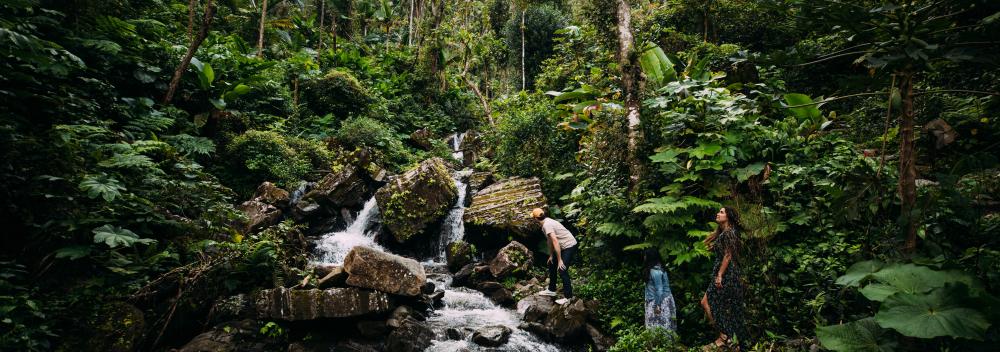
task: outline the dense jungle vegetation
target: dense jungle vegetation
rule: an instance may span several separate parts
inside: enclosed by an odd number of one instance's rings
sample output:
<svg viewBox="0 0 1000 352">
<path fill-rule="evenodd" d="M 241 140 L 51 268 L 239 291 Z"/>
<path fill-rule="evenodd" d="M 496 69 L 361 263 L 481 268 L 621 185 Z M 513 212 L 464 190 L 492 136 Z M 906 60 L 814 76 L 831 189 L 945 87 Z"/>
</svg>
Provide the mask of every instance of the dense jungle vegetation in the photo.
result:
<svg viewBox="0 0 1000 352">
<path fill-rule="evenodd" d="M 573 268 L 579 296 L 600 300 L 600 328 L 617 338 L 613 351 L 687 351 L 716 338 L 698 303 L 711 280 L 712 258 L 702 240 L 714 229 L 713 214 L 724 204 L 740 210 L 746 225 L 740 259 L 747 288 L 747 320 L 755 351 L 806 350 L 814 344 L 833 351 L 988 351 L 1000 344 L 1000 39 L 1000 3 L 989 0 L 460 0 L 67 0 L 5 0 L 0 5 L 0 187 L 4 233 L 0 250 L 0 351 L 114 350 L 106 317 L 141 316 L 145 323 L 123 334 L 136 342 L 126 349 L 156 351 L 179 347 L 206 326 L 206 308 L 217 298 L 298 281 L 304 259 L 294 240 L 304 226 L 289 221 L 262 231 L 248 231 L 236 206 L 266 180 L 288 190 L 362 159 L 369 169 L 398 174 L 431 157 L 453 160 L 446 136 L 471 130 L 481 137 L 474 170 L 540 179 L 552 216 L 569 225 L 581 241 L 580 265 Z M 664 255 L 678 309 L 677 338 L 645 331 L 641 250 L 652 247 Z M 267 338 L 293 340 L 284 322 L 264 322 Z"/>
</svg>

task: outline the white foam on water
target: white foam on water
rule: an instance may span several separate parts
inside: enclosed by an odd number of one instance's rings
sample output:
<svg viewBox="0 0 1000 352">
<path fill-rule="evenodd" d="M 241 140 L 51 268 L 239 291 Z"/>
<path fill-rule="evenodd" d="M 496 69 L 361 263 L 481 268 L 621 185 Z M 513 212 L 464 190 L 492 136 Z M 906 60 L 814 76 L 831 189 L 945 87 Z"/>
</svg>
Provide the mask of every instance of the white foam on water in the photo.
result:
<svg viewBox="0 0 1000 352">
<path fill-rule="evenodd" d="M 324 235 L 317 241 L 316 254 L 313 264 L 326 265 L 342 265 L 346 257 L 350 250 L 357 246 L 366 246 L 381 250 L 385 250 L 375 242 L 374 238 L 376 234 L 374 231 L 366 231 L 370 223 L 378 214 L 377 200 L 373 197 L 365 203 L 363 208 L 349 226 L 343 231 L 332 232 Z"/>
</svg>

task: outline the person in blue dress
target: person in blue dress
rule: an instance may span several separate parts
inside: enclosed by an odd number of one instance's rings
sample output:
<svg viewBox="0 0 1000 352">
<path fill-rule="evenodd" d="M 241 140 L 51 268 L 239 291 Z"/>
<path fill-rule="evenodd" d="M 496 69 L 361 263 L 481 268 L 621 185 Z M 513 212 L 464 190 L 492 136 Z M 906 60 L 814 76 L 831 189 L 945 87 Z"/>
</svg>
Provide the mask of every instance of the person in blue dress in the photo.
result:
<svg viewBox="0 0 1000 352">
<path fill-rule="evenodd" d="M 646 279 L 645 300 L 645 326 L 649 329 L 657 328 L 664 329 L 672 333 L 676 328 L 676 322 L 675 318 L 676 312 L 675 302 L 672 296 L 669 279 L 658 250 L 653 248 L 647 248 L 644 252 L 644 271 Z"/>
</svg>

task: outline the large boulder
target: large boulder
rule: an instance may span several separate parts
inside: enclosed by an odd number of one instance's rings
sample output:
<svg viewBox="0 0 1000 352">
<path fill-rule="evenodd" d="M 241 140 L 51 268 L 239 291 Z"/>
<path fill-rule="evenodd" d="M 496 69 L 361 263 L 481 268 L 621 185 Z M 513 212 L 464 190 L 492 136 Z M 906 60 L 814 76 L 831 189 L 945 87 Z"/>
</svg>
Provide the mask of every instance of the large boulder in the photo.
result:
<svg viewBox="0 0 1000 352">
<path fill-rule="evenodd" d="M 357 246 L 350 251 L 345 259 L 344 270 L 348 273 L 347 284 L 353 286 L 373 289 L 383 292 L 405 296 L 416 296 L 421 294 L 421 287 L 426 283 L 426 275 L 422 266 L 415 260 L 384 252 L 366 246 Z"/>
<path fill-rule="evenodd" d="M 248 320 L 226 322 L 218 325 L 209 331 L 198 335 L 176 351 L 183 352 L 257 352 L 272 351 L 279 347 L 276 343 L 261 340 L 259 334 L 259 325 L 252 320 Z"/>
<path fill-rule="evenodd" d="M 521 315 L 523 321 L 534 323 L 542 323 L 547 319 L 549 314 L 555 307 L 555 297 L 535 294 L 524 298 L 517 303 L 516 308 Z"/>
<path fill-rule="evenodd" d="M 536 178 L 514 178 L 501 180 L 477 192 L 472 198 L 471 204 L 465 211 L 463 218 L 466 230 L 466 239 L 482 248 L 496 248 L 504 244 L 510 236 L 526 238 L 532 235 L 539 236 L 540 232 L 540 225 L 530 215 L 531 210 L 535 208 L 544 208 L 548 202 L 542 192 L 540 181 Z"/>
<path fill-rule="evenodd" d="M 431 141 L 431 132 L 427 127 L 416 130 L 410 134 L 410 139 L 412 143 L 421 148 L 425 150 L 429 150 L 433 149 L 433 145 Z"/>
<path fill-rule="evenodd" d="M 558 341 L 570 341 L 584 333 L 589 313 L 584 301 L 580 299 L 573 299 L 569 303 L 561 305 L 555 305 L 546 318 L 544 324 L 545 329 L 550 337 Z"/>
<path fill-rule="evenodd" d="M 420 322 L 412 318 L 406 318 L 388 337 L 386 343 L 386 350 L 390 352 L 414 352 L 423 351 L 431 346 L 435 333 L 431 329 Z"/>
<path fill-rule="evenodd" d="M 457 198 L 457 189 L 443 160 L 439 158 L 431 158 L 422 162 L 416 167 L 392 179 L 375 193 L 383 224 L 394 237 L 398 243 L 405 243 L 414 236 L 420 234 L 430 225 L 437 222 L 444 217 Z"/>
<path fill-rule="evenodd" d="M 339 208 L 356 208 L 362 206 L 370 194 L 369 184 L 363 170 L 353 165 L 344 165 L 340 169 L 326 175 L 307 193 L 296 203 L 293 212 L 294 216 L 299 219 L 304 219 L 316 216 L 334 214 Z"/>
<path fill-rule="evenodd" d="M 473 262 L 475 253 L 475 248 L 470 244 L 462 240 L 459 240 L 448 244 L 446 251 L 446 260 L 448 269 L 453 272 L 456 272 L 466 265 Z"/>
<path fill-rule="evenodd" d="M 507 342 L 512 332 L 512 330 L 506 326 L 500 325 L 496 325 L 490 326 L 483 327 L 475 331 L 472 337 L 473 342 L 479 345 L 489 347 L 499 347 Z"/>
<path fill-rule="evenodd" d="M 481 282 L 476 285 L 476 289 L 482 292 L 496 304 L 504 306 L 511 306 L 514 302 L 514 297 L 510 290 L 509 290 L 500 283 L 493 281 L 484 281 L 486 282 Z"/>
<path fill-rule="evenodd" d="M 298 290 L 281 287 L 258 292 L 254 299 L 258 317 L 291 321 L 311 320 L 321 318 L 335 318 L 361 316 L 366 314 L 386 312 L 393 308 L 392 298 L 387 293 L 357 288 L 342 288 Z"/>
<path fill-rule="evenodd" d="M 210 309 L 208 319 L 209 323 L 213 325 L 228 321 L 248 319 L 253 318 L 255 314 L 254 309 L 254 301 L 246 294 L 239 294 L 237 295 L 221 298 L 214 301 Z"/>
<path fill-rule="evenodd" d="M 468 180 L 468 186 L 471 192 L 474 194 L 495 182 L 494 176 L 492 172 L 484 171 L 479 172 L 474 172 L 469 175 Z M 469 200 L 471 201 L 471 197 Z"/>
<path fill-rule="evenodd" d="M 289 192 L 276 186 L 270 182 L 264 182 L 256 189 L 253 200 L 254 199 L 264 203 L 272 205 L 280 209 L 284 209 L 289 206 L 290 198 Z"/>
<path fill-rule="evenodd" d="M 246 216 L 246 221 L 242 223 L 241 230 L 245 233 L 256 232 L 276 224 L 280 221 L 282 214 L 281 210 L 274 206 L 255 199 L 244 202 L 236 208 Z"/>
<path fill-rule="evenodd" d="M 512 241 L 507 246 L 503 247 L 489 264 L 491 273 L 495 278 L 502 278 L 512 274 L 526 273 L 530 268 L 533 261 L 533 254 L 526 246 L 516 241 Z"/>
</svg>

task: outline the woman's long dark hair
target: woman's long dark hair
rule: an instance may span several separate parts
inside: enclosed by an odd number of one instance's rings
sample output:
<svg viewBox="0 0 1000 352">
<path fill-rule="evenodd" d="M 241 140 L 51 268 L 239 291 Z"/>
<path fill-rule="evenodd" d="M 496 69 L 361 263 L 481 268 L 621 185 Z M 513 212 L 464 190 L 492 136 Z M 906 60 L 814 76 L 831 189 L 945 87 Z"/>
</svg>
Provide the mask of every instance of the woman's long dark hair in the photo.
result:
<svg viewBox="0 0 1000 352">
<path fill-rule="evenodd" d="M 648 281 L 650 278 L 650 272 L 653 267 L 657 265 L 663 265 L 661 256 L 659 252 L 656 248 L 646 248 L 643 253 L 644 259 L 644 276 Z"/>
<path fill-rule="evenodd" d="M 739 214 L 732 206 L 725 206 L 722 208 L 726 211 L 727 222 L 729 226 L 734 232 L 737 239 L 739 239 L 744 228 Z M 723 229 L 721 225 L 712 233 L 705 240 L 706 245 L 711 249 L 718 237 L 722 233 Z"/>
</svg>

